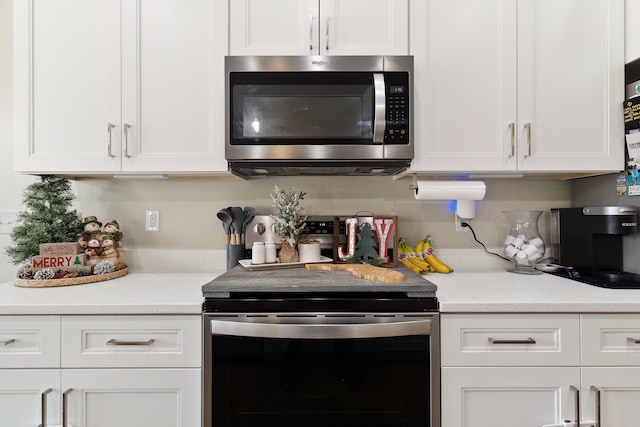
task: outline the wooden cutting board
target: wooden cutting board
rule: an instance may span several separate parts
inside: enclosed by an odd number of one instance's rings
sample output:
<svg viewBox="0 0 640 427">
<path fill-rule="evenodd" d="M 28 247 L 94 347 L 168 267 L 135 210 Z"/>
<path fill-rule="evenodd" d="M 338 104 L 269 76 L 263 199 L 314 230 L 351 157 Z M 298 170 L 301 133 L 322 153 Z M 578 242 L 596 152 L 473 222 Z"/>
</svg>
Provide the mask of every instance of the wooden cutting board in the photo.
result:
<svg viewBox="0 0 640 427">
<path fill-rule="evenodd" d="M 349 271 L 356 277 L 367 280 L 384 282 L 389 283 L 401 283 L 404 279 L 404 273 L 386 268 L 378 267 L 366 264 L 306 264 L 305 267 L 308 270 L 319 270 L 334 271 L 336 270 Z"/>
</svg>

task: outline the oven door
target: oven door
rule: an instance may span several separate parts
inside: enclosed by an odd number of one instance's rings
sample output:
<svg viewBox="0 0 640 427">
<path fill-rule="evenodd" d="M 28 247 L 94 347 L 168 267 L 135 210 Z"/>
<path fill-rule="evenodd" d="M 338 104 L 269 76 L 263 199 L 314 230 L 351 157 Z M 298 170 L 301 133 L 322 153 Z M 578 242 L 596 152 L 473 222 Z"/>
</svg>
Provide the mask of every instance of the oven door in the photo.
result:
<svg viewBox="0 0 640 427">
<path fill-rule="evenodd" d="M 438 314 L 309 314 L 205 314 L 204 427 L 290 426 L 331 427 L 440 427 Z"/>
</svg>

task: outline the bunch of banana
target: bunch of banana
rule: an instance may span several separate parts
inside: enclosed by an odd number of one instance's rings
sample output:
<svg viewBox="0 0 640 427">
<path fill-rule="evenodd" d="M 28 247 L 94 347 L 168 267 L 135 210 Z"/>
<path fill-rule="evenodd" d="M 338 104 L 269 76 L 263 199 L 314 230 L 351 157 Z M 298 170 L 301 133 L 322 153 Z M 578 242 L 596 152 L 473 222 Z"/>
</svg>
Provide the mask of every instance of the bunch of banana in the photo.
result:
<svg viewBox="0 0 640 427">
<path fill-rule="evenodd" d="M 434 271 L 429 264 L 416 253 L 414 249 L 409 246 L 403 238 L 399 238 L 398 243 L 398 260 L 404 265 L 415 273 L 420 274 Z"/>
<path fill-rule="evenodd" d="M 436 254 L 430 239 L 430 234 L 425 237 L 416 244 L 416 253 L 433 268 L 436 272 L 446 274 L 452 272 L 453 268 L 448 265 L 441 260 L 439 258 Z"/>
</svg>

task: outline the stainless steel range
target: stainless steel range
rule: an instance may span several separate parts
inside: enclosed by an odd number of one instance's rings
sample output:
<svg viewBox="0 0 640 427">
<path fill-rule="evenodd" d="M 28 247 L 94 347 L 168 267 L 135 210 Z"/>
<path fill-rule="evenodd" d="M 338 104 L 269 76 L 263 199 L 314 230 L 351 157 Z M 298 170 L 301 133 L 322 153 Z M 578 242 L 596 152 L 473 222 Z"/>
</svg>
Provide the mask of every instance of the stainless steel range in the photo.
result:
<svg viewBox="0 0 640 427">
<path fill-rule="evenodd" d="M 346 271 L 309 271 L 304 268 L 272 269 L 249 271 L 239 266 L 220 276 L 204 286 L 204 363 L 203 418 L 205 427 L 291 426 L 374 427 L 440 427 L 440 409 L 439 317 L 436 286 L 401 267 L 406 279 L 401 283 L 385 283 L 356 278 Z"/>
</svg>

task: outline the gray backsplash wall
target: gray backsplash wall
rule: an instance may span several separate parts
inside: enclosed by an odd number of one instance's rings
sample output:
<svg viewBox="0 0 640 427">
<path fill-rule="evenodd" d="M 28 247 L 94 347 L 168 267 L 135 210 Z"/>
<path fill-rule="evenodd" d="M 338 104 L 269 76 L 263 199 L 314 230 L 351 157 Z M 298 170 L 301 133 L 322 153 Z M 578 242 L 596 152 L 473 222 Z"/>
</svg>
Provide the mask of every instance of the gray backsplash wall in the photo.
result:
<svg viewBox="0 0 640 427">
<path fill-rule="evenodd" d="M 246 181 L 231 177 L 227 179 L 215 178 L 173 178 L 166 180 L 137 180 L 89 179 L 76 181 L 79 209 L 83 215 L 95 215 L 104 222 L 113 219 L 118 221 L 125 236 L 125 247 L 136 248 L 206 250 L 225 249 L 224 234 L 216 213 L 220 208 L 231 206 L 254 206 L 262 214 L 272 214 L 271 194 L 275 185 L 288 189 L 292 187 L 307 194 L 302 204 L 309 215 L 345 215 L 370 212 L 380 215 L 398 215 L 398 235 L 404 237 L 412 244 L 428 233 L 433 235 L 434 244 L 441 248 L 477 248 L 470 232 L 455 231 L 452 201 L 416 201 L 409 186 L 413 182 L 408 178 L 396 180 L 388 177 L 285 177 Z M 487 193 L 484 200 L 477 202 L 477 217 L 471 223 L 479 239 L 489 247 L 501 247 L 506 225 L 501 215 L 503 210 L 521 209 L 546 211 L 539 222 L 543 236 L 548 236 L 548 208 L 570 206 L 570 182 L 554 180 L 510 180 L 486 179 Z M 160 232 L 145 232 L 145 214 L 147 209 L 157 209 L 160 213 Z"/>
</svg>

